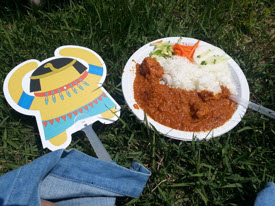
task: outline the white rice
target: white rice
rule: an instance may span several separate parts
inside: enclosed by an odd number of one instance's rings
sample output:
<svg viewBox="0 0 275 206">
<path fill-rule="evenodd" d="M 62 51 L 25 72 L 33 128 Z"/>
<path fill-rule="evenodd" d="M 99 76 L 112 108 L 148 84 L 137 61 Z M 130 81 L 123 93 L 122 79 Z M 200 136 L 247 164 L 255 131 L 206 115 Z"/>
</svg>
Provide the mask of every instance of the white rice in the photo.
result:
<svg viewBox="0 0 275 206">
<path fill-rule="evenodd" d="M 196 50 L 194 57 L 195 62 L 193 63 L 189 61 L 186 57 L 174 56 L 170 58 L 159 58 L 158 61 L 164 69 L 164 74 L 161 83 L 169 86 L 174 88 L 178 88 L 188 90 L 194 90 L 199 91 L 206 90 L 211 91 L 215 94 L 221 92 L 220 85 L 226 86 L 232 94 L 236 94 L 236 90 L 235 86 L 232 81 L 231 73 L 227 61 L 224 61 L 216 64 L 200 65 L 201 61 L 205 60 L 210 57 L 206 55 L 202 58 L 196 58 L 201 54 L 207 49 L 209 49 L 209 46 L 199 46 Z M 211 46 L 211 53 L 217 55 L 221 55 L 226 54 L 221 50 L 216 50 L 217 47 Z"/>
</svg>

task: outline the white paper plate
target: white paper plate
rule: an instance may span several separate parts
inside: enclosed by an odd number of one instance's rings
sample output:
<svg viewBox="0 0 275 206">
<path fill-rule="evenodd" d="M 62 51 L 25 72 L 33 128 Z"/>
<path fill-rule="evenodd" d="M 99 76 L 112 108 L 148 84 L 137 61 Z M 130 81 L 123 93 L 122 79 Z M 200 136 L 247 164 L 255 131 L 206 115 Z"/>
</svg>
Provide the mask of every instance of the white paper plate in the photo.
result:
<svg viewBox="0 0 275 206">
<path fill-rule="evenodd" d="M 141 63 L 145 57 L 148 57 L 150 52 L 152 51 L 154 47 L 149 45 L 152 43 L 161 40 L 165 41 L 169 41 L 176 44 L 180 37 L 168 37 L 153 41 L 145 45 L 139 49 L 131 56 L 126 65 L 123 72 L 122 79 L 122 88 L 125 99 L 129 107 L 136 116 L 140 120 L 144 121 L 144 112 L 141 108 L 137 109 L 133 106 L 137 103 L 134 98 L 133 84 L 134 82 L 136 70 L 136 63 Z M 237 109 L 230 120 L 223 125 L 211 131 L 207 132 L 187 132 L 174 129 L 163 125 L 155 121 L 147 115 L 148 122 L 155 127 L 158 131 L 166 136 L 171 138 L 180 140 L 191 141 L 194 137 L 197 139 L 207 139 L 219 136 L 231 130 L 240 122 L 246 111 L 247 107 L 242 106 L 238 105 Z M 238 95 L 245 100 L 249 100 L 249 87 L 246 78 L 244 74 L 236 62 L 232 58 L 228 60 L 228 64 L 231 71 L 233 83 L 235 84 Z M 182 43 L 185 43 L 187 45 L 193 45 L 199 40 L 191 38 L 182 38 Z M 200 45 L 209 45 L 211 44 L 201 41 L 200 40 Z"/>
</svg>

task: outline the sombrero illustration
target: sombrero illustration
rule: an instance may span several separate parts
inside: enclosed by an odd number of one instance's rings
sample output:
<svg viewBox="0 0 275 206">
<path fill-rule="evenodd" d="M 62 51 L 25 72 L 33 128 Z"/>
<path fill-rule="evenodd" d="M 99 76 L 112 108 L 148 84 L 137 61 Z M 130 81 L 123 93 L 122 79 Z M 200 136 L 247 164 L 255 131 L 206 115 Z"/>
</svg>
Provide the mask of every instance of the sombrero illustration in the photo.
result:
<svg viewBox="0 0 275 206">
<path fill-rule="evenodd" d="M 7 76 L 4 83 L 4 93 L 8 102 L 14 109 L 23 114 L 36 116 L 36 118 L 43 146 L 53 150 L 67 147 L 71 141 L 71 134 L 81 129 L 86 125 L 90 125 L 97 120 L 107 124 L 116 121 L 120 113 L 119 111 L 120 107 L 102 86 L 106 76 L 106 67 L 100 56 L 88 48 L 76 46 L 62 46 L 55 50 L 55 56 L 40 62 L 36 60 L 28 60 L 15 67 Z"/>
</svg>

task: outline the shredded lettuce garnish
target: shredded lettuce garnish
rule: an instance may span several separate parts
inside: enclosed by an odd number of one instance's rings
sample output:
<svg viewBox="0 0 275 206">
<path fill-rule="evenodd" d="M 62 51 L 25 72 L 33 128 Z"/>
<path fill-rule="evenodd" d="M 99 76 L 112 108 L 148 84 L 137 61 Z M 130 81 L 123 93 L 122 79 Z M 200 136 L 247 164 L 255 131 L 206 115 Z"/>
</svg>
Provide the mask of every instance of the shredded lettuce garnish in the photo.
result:
<svg viewBox="0 0 275 206">
<path fill-rule="evenodd" d="M 172 48 L 173 44 L 170 43 L 170 41 L 167 42 L 162 42 L 152 43 L 151 46 L 154 46 L 154 50 L 152 52 L 151 51 L 149 56 L 156 59 L 156 60 L 161 57 L 168 58 L 172 57 L 173 53 L 173 49 Z"/>
<path fill-rule="evenodd" d="M 223 54 L 225 55 L 220 55 L 222 56 L 218 55 L 210 56 L 210 57 L 201 62 L 201 65 L 217 64 L 218 64 L 228 60 L 229 59 L 227 55 Z"/>
</svg>

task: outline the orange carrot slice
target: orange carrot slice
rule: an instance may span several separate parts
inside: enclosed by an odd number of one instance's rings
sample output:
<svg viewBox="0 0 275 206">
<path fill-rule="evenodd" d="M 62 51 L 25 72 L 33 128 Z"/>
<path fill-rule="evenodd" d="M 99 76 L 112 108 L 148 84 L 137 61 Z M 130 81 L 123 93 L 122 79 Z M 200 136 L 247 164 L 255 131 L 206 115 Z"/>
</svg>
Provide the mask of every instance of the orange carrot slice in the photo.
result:
<svg viewBox="0 0 275 206">
<path fill-rule="evenodd" d="M 193 47 L 189 54 L 189 57 L 192 58 L 193 58 L 194 53 L 196 49 L 197 48 L 200 41 L 199 39 L 197 42 Z"/>
<path fill-rule="evenodd" d="M 192 50 L 193 46 L 189 46 L 181 45 L 176 43 L 175 46 L 174 44 L 172 48 L 175 49 L 179 49 L 179 48 L 183 49 L 187 52 L 190 52 Z"/>
<path fill-rule="evenodd" d="M 154 44 L 161 43 L 163 40 L 160 40 L 153 43 Z"/>
<path fill-rule="evenodd" d="M 191 48 L 194 48 L 191 46 L 187 46 L 178 44 L 174 44 L 172 48 L 173 48 L 175 54 L 179 56 L 182 56 L 187 57 L 191 62 L 195 61 L 193 59 L 189 57 L 189 53 L 191 52 Z"/>
<path fill-rule="evenodd" d="M 185 51 L 184 50 L 184 49 L 180 47 L 181 51 L 183 55 L 181 55 L 187 57 L 191 62 L 195 61 L 193 59 L 189 57 L 188 53 Z"/>
<path fill-rule="evenodd" d="M 195 51 L 198 46 L 198 45 L 200 41 L 199 39 L 196 44 L 194 46 L 190 46 L 182 45 L 175 43 L 177 44 L 174 44 L 172 48 L 173 48 L 175 54 L 179 56 L 183 56 L 188 58 L 191 62 L 194 62 L 193 57 Z"/>
</svg>

